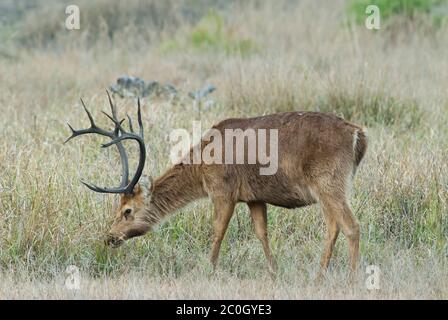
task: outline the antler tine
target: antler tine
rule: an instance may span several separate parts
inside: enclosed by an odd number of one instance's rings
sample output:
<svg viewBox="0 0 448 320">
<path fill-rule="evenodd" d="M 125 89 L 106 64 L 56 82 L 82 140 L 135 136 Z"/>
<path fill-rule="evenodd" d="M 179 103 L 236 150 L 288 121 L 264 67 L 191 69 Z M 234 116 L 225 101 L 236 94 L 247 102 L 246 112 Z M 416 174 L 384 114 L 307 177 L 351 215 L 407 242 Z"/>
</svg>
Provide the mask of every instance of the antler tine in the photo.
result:
<svg viewBox="0 0 448 320">
<path fill-rule="evenodd" d="M 70 129 L 72 133 L 70 137 L 68 137 L 63 143 L 65 144 L 66 143 L 76 136 L 76 132 L 74 128 L 70 125 L 71 124 L 67 122 L 67 124 Z"/>
<path fill-rule="evenodd" d="M 127 116 L 129 125 L 130 132 L 133 133 L 134 133 L 132 122 L 131 118 L 128 114 Z"/>
<path fill-rule="evenodd" d="M 80 101 L 89 119 L 90 123 L 90 128 L 85 129 L 75 130 L 68 122 L 67 124 L 71 130 L 72 134 L 69 138 L 64 141 L 64 144 L 76 137 L 83 134 L 94 133 L 96 133 L 102 135 L 111 137 L 111 133 L 107 131 L 97 127 L 92 116 L 90 112 L 87 108 L 84 102 L 81 97 Z"/>
<path fill-rule="evenodd" d="M 143 139 L 143 130 L 141 116 L 141 111 L 140 98 L 138 98 L 138 122 L 140 131 L 140 135 Z M 131 117 L 127 114 L 128 121 L 130 130 L 131 133 L 135 133 L 134 131 Z"/>
<path fill-rule="evenodd" d="M 112 101 L 110 94 L 108 90 L 106 90 L 106 94 L 107 93 L 110 106 L 113 118 L 117 120 L 117 114 L 116 109 Z"/>
<path fill-rule="evenodd" d="M 113 102 L 109 92 L 107 89 L 106 92 L 108 96 L 109 103 L 112 115 L 111 117 L 108 113 L 107 113 L 103 111 L 102 113 L 106 115 L 115 125 L 116 126 L 115 129 L 116 134 L 118 134 L 118 131 L 122 131 L 120 132 L 124 133 L 126 132 L 122 126 L 121 125 L 124 121 L 126 119 L 118 120 L 118 118 L 116 108 Z"/>
<path fill-rule="evenodd" d="M 140 131 L 140 135 L 143 140 L 144 137 L 144 133 L 142 121 L 141 116 L 141 109 L 140 100 L 138 97 L 138 122 Z"/>
<path fill-rule="evenodd" d="M 120 126 L 123 122 L 126 119 L 123 119 L 119 120 L 112 116 L 111 116 L 107 113 L 103 111 L 101 112 L 108 117 L 116 126 Z M 120 129 L 122 129 L 121 127 Z"/>
<path fill-rule="evenodd" d="M 126 131 L 122 126 L 122 124 L 125 120 L 123 117 L 123 119 L 119 121 L 113 117 L 111 116 L 107 113 L 103 111 L 101 112 L 110 119 L 115 125 L 114 132 L 114 137 L 118 136 L 120 131 L 123 133 L 127 132 Z"/>
<path fill-rule="evenodd" d="M 87 108 L 82 98 L 80 98 L 81 103 L 84 109 L 88 116 L 91 126 L 91 128 L 96 128 L 96 125 L 92 116 L 90 112 Z"/>
</svg>

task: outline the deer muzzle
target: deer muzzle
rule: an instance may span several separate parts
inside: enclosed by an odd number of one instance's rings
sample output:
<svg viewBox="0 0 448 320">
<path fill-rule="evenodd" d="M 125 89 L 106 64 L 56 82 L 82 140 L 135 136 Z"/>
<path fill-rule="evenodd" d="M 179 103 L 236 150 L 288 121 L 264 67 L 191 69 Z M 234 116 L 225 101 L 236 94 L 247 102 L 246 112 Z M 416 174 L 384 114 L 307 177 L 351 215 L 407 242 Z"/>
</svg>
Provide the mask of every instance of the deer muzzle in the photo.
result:
<svg viewBox="0 0 448 320">
<path fill-rule="evenodd" d="M 126 240 L 122 237 L 119 237 L 115 235 L 111 234 L 108 234 L 105 242 L 107 243 L 105 244 L 114 248 L 116 248 L 120 246 Z"/>
</svg>

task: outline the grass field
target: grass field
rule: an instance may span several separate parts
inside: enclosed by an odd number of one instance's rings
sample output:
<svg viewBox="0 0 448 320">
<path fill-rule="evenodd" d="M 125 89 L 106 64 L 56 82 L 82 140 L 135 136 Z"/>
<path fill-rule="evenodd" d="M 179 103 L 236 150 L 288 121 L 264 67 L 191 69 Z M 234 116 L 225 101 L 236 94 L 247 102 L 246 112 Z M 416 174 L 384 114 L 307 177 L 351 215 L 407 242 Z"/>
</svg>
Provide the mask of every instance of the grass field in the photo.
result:
<svg viewBox="0 0 448 320">
<path fill-rule="evenodd" d="M 78 1 L 81 14 L 81 30 L 68 31 L 64 28 L 65 6 L 61 2 L 48 1 L 5 1 L 2 5 L 0 43 L 0 298 L 360 298 L 365 299 L 448 298 L 448 25 L 426 13 L 384 19 L 380 30 L 369 30 L 362 24 L 350 23 L 346 1 L 130 1 L 125 5 L 117 1 Z M 115 196 L 93 193 L 78 182 L 81 178 L 103 185 L 116 185 L 120 179 L 118 156 L 115 150 L 100 150 L 100 138 L 82 138 L 64 145 L 64 140 L 70 135 L 66 121 L 79 128 L 88 124 L 79 101 L 81 96 L 101 124 L 107 124 L 100 111 L 108 111 L 105 89 L 123 74 L 176 85 L 180 98 L 171 101 L 163 97 L 143 99 L 143 114 L 148 155 L 145 172 L 156 177 L 170 166 L 168 134 L 175 128 L 191 129 L 192 121 L 200 118 L 204 129 L 228 117 L 261 115 L 280 111 L 303 110 L 331 111 L 368 128 L 369 148 L 354 180 L 351 205 L 361 225 L 361 266 L 355 285 L 347 288 L 348 254 L 346 239 L 340 236 L 326 281 L 320 284 L 314 281 L 323 247 L 324 225 L 319 206 L 297 210 L 268 207 L 270 241 L 278 266 L 277 279 L 270 280 L 261 246 L 255 237 L 246 205 L 239 205 L 224 240 L 217 274 L 213 274 L 208 259 L 211 237 L 212 205 L 205 199 L 179 211 L 151 234 L 128 242 L 118 249 L 105 248 L 103 241 L 111 221 Z M 216 104 L 199 114 L 186 94 L 207 84 L 213 83 L 218 89 L 211 95 Z M 380 290 L 368 291 L 365 286 L 365 267 L 375 265 L 381 269 Z M 78 266 L 81 274 L 80 290 L 68 290 L 64 285 L 68 265 Z M 135 100 L 116 98 L 119 112 L 135 115 Z M 129 145 L 134 155 L 132 163 L 136 162 L 137 150 Z"/>
</svg>

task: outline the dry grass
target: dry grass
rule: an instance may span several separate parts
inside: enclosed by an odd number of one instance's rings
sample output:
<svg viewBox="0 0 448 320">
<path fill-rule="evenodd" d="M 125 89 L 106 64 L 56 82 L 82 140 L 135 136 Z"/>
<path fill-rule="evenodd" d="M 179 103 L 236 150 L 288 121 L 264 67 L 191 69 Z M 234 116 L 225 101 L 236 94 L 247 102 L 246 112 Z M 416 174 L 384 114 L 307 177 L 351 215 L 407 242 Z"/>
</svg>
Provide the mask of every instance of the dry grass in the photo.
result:
<svg viewBox="0 0 448 320">
<path fill-rule="evenodd" d="M 216 9 L 224 27 L 215 40 L 204 47 L 191 40 L 200 20 L 200 9 L 196 18 L 183 20 L 177 17 L 175 30 L 151 31 L 146 42 L 144 35 L 135 36 L 131 27 L 117 32 L 112 39 L 99 31 L 94 43 L 81 33 L 64 36 L 68 31 L 58 31 L 57 42 L 46 48 L 11 44 L 7 49 L 14 57 L 0 55 L 0 242 L 0 298 L 397 298 L 448 298 L 448 240 L 448 139 L 448 92 L 446 88 L 448 81 L 448 29 L 432 29 L 430 36 L 425 30 L 389 29 L 373 32 L 357 26 L 347 26 L 343 24 L 344 1 L 302 1 L 298 4 L 277 2 L 265 3 L 237 3 Z M 279 267 L 278 279 L 273 283 L 269 280 L 261 247 L 254 235 L 246 207 L 240 205 L 232 221 L 221 252 L 221 272 L 212 277 L 207 259 L 211 232 L 211 205 L 206 201 L 200 201 L 180 211 L 152 234 L 129 242 L 117 251 L 104 248 L 102 238 L 109 225 L 114 196 L 91 193 L 78 182 L 81 177 L 102 185 L 113 185 L 119 180 L 115 152 L 99 150 L 99 139 L 81 139 L 66 145 L 61 144 L 69 133 L 65 122 L 81 127 L 87 123 L 78 101 L 82 96 L 97 118 L 107 107 L 104 89 L 123 73 L 173 83 L 185 93 L 208 82 L 217 86 L 215 107 L 201 115 L 204 128 L 229 116 L 249 116 L 289 110 L 318 110 L 333 111 L 369 127 L 370 147 L 354 181 L 352 205 L 361 225 L 361 273 L 354 290 L 346 288 L 347 254 L 345 238 L 340 238 L 327 283 L 319 285 L 313 282 L 322 248 L 324 229 L 318 206 L 294 211 L 270 207 L 269 225 L 270 239 Z M 169 166 L 169 147 L 166 138 L 172 128 L 191 128 L 191 121 L 199 117 L 186 97 L 177 102 L 145 101 L 144 114 L 149 152 L 145 171 L 157 176 Z M 365 265 L 376 264 L 382 269 L 381 290 L 371 293 L 364 288 Z M 80 291 L 72 292 L 64 288 L 65 267 L 72 264 L 81 268 L 83 283 Z M 135 113 L 134 101 L 117 101 L 121 112 Z M 238 47 L 242 40 L 250 40 L 252 50 L 241 52 L 227 49 Z"/>
<path fill-rule="evenodd" d="M 266 273 L 255 277 L 240 277 L 228 271 L 219 271 L 215 275 L 197 268 L 178 277 L 161 277 L 157 275 L 150 275 L 146 272 L 137 272 L 133 271 L 120 275 L 93 277 L 81 273 L 80 290 L 69 290 L 64 285 L 65 279 L 64 274 L 50 279 L 22 278 L 20 283 L 8 276 L 1 278 L 0 291 L 0 296 L 16 299 L 249 299 L 402 299 L 448 299 L 448 282 L 446 281 L 448 274 L 446 266 L 440 265 L 439 257 L 430 257 L 424 262 L 425 266 L 438 271 L 439 280 L 434 274 L 424 271 L 420 272 L 416 271 L 423 268 L 415 261 L 414 252 L 406 251 L 389 258 L 381 275 L 380 290 L 367 290 L 364 283 L 364 275 L 359 276 L 357 282 L 354 286 L 347 286 L 346 276 L 341 268 L 330 273 L 325 281 L 324 285 L 310 279 L 309 274 L 291 269 L 289 279 L 282 279 L 272 280 Z"/>
</svg>

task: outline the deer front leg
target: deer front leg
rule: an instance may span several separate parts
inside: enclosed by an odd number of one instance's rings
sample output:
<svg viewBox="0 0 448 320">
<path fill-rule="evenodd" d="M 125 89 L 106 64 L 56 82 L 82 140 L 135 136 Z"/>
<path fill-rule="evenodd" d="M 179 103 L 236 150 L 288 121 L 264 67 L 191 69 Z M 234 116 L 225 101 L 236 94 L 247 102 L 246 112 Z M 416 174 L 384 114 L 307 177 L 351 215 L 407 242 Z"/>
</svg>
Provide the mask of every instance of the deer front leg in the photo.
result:
<svg viewBox="0 0 448 320">
<path fill-rule="evenodd" d="M 276 266 L 272 256 L 268 240 L 267 231 L 267 208 L 265 203 L 261 202 L 251 202 L 247 204 L 249 205 L 250 213 L 254 223 L 255 234 L 262 244 L 265 256 L 268 262 L 270 274 L 274 277 L 276 270 Z"/>
<path fill-rule="evenodd" d="M 213 198 L 214 210 L 214 219 L 213 224 L 214 234 L 211 252 L 210 255 L 210 260 L 212 264 L 214 269 L 216 269 L 219 253 L 220 247 L 226 231 L 228 227 L 229 222 L 233 214 L 235 206 L 235 203 L 226 197 Z"/>
</svg>

